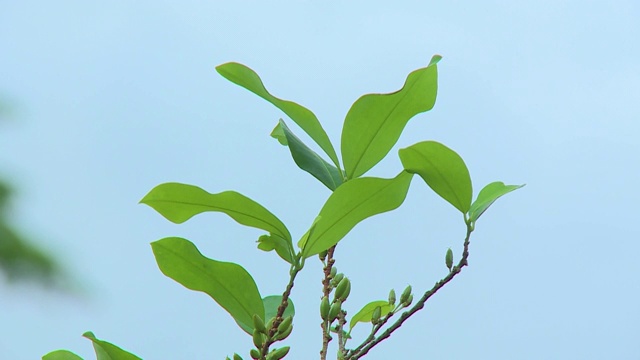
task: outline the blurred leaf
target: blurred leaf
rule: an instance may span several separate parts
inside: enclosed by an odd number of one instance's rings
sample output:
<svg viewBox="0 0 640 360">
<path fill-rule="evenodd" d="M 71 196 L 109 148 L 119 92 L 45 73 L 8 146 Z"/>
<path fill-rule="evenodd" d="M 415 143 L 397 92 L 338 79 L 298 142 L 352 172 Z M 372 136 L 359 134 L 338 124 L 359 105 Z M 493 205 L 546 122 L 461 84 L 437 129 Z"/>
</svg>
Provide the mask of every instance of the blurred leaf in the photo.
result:
<svg viewBox="0 0 640 360">
<path fill-rule="evenodd" d="M 288 147 L 295 162 L 299 168 L 307 172 L 316 178 L 331 190 L 335 190 L 342 182 L 342 178 L 338 169 L 327 162 L 303 143 L 299 138 L 295 136 L 281 119 L 270 135 L 275 138 L 282 144 Z"/>
<path fill-rule="evenodd" d="M 65 350 L 58 350 L 50 352 L 42 357 L 42 360 L 83 360 L 81 357 L 69 351 Z"/>
<path fill-rule="evenodd" d="M 373 312 L 378 305 L 381 309 L 381 317 L 386 316 L 393 308 L 388 301 L 379 300 L 381 301 L 374 301 L 367 304 L 359 311 L 352 317 L 349 324 L 350 330 L 354 328 L 357 323 L 362 322 L 371 322 Z"/>
<path fill-rule="evenodd" d="M 2 270 L 10 282 L 29 279 L 41 281 L 43 284 L 52 285 L 56 282 L 59 271 L 58 264 L 45 252 L 39 249 L 21 237 L 10 227 L 0 219 L 0 270 Z"/>
<path fill-rule="evenodd" d="M 258 249 L 265 251 L 270 251 L 275 250 L 278 255 L 283 259 L 292 265 L 294 262 L 294 250 L 292 244 L 283 239 L 277 235 L 271 234 L 269 235 L 263 235 L 259 237 L 258 242 Z"/>
<path fill-rule="evenodd" d="M 436 101 L 437 89 L 437 62 L 442 58 L 436 54 L 427 67 L 416 70 L 409 74 L 402 89 L 393 93 L 383 94 L 368 94 L 361 97 L 354 103 L 346 116 L 341 139 L 342 157 L 346 174 L 348 179 L 357 178 L 366 172 L 385 157 L 398 140 L 405 126 L 412 117 L 420 113 L 432 109 Z"/>
<path fill-rule="evenodd" d="M 253 330 L 253 315 L 256 314 L 264 320 L 265 314 L 263 303 L 255 281 L 243 267 L 234 263 L 216 261 L 203 256 L 194 244 L 185 239 L 174 237 L 159 240 L 151 244 L 158 265 L 163 274 L 173 279 L 189 289 L 203 292 L 209 295 L 235 319 L 246 332 L 246 328 Z"/>
<path fill-rule="evenodd" d="M 8 214 L 10 197 L 12 192 L 10 186 L 0 180 L 0 270 L 6 277 L 9 282 L 32 280 L 38 281 L 40 284 L 48 286 L 62 288 L 62 281 L 67 279 L 63 275 L 59 265 L 52 256 L 32 243 L 32 242 L 25 238 L 11 225 L 6 217 Z"/>
<path fill-rule="evenodd" d="M 281 110 L 305 131 L 326 153 L 336 166 L 339 166 L 338 159 L 332 144 L 317 118 L 310 110 L 296 103 L 289 101 L 280 99 L 270 94 L 266 89 L 258 74 L 248 67 L 239 63 L 232 62 L 216 66 L 217 72 L 228 80 L 252 92 L 266 100 Z"/>
<path fill-rule="evenodd" d="M 92 332 L 86 332 L 82 335 L 93 342 L 94 349 L 96 353 L 97 360 L 141 360 L 141 358 L 126 351 L 117 346 L 105 341 L 97 339 Z"/>
<path fill-rule="evenodd" d="M 291 240 L 291 236 L 285 225 L 274 215 L 261 205 L 249 198 L 234 191 L 227 191 L 216 194 L 211 194 L 200 188 L 195 186 L 177 183 L 167 183 L 156 186 L 139 202 L 150 206 L 167 219 L 175 223 L 182 223 L 196 215 L 206 211 L 222 212 L 228 215 L 240 224 L 265 230 L 275 234 L 289 241 Z"/>
<path fill-rule="evenodd" d="M 413 145 L 399 151 L 399 156 L 406 171 L 420 175 L 432 190 L 459 210 L 465 215 L 470 207 L 472 199 L 472 185 L 470 176 L 467 168 L 462 158 L 452 150 L 445 146 L 435 141 L 425 141 Z"/>
<path fill-rule="evenodd" d="M 360 222 L 368 217 L 395 209 L 401 205 L 405 198 L 411 181 L 412 175 L 404 171 L 394 178 L 390 179 L 375 178 L 371 177 L 354 179 L 343 184 L 332 193 L 319 213 L 320 218 L 317 222 L 313 231 L 304 244 L 303 255 L 306 258 L 319 253 L 338 243 L 348 232 Z"/>
<path fill-rule="evenodd" d="M 473 223 L 499 198 L 504 195 L 517 189 L 521 188 L 526 185 L 506 185 L 502 182 L 494 182 L 485 186 L 479 193 L 477 198 L 471 206 L 469 212 L 469 221 Z"/>
<path fill-rule="evenodd" d="M 7 203 L 8 200 L 11 193 L 11 189 L 10 188 L 7 184 L 0 181 L 0 215 L 4 213 L 4 208 L 6 207 Z"/>
</svg>

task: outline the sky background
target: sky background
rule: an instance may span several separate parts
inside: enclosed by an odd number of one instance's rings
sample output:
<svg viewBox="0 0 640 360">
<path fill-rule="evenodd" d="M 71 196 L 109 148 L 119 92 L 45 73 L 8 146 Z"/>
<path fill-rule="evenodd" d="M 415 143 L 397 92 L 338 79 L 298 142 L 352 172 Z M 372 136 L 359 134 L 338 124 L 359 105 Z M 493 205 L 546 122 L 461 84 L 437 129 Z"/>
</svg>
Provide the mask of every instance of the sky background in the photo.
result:
<svg viewBox="0 0 640 360">
<path fill-rule="evenodd" d="M 528 186 L 501 199 L 478 221 L 471 245 L 470 266 L 427 303 L 427 307 L 369 354 L 366 359 L 640 359 L 640 281 L 638 216 L 640 135 L 640 4 L 636 1 L 398 1 L 298 2 L 116 1 L 104 2 L 56 1 L 0 1 L 0 96 L 14 107 L 11 116 L 0 124 L 0 175 L 18 188 L 11 219 L 23 232 L 59 257 L 83 290 L 77 295 L 43 290 L 33 286 L 0 284 L 0 358 L 34 360 L 54 349 L 67 348 L 87 359 L 94 359 L 92 347 L 80 334 L 88 330 L 146 359 L 220 359 L 239 351 L 246 359 L 252 341 L 208 295 L 187 290 L 158 271 L 149 243 L 169 235 L 189 238 L 210 258 L 241 263 L 254 277 L 263 296 L 282 293 L 289 268 L 274 254 L 256 250 L 255 241 L 262 232 L 242 227 L 218 212 L 200 215 L 181 225 L 172 224 L 138 201 L 154 186 L 170 180 L 197 185 L 213 193 L 234 189 L 261 203 L 284 221 L 296 239 L 305 232 L 330 192 L 295 166 L 287 150 L 267 135 L 283 114 L 265 101 L 218 76 L 213 67 L 233 60 L 257 70 L 272 94 L 301 103 L 316 113 L 338 149 L 342 121 L 351 104 L 364 93 L 396 91 L 410 71 L 427 65 L 432 54 L 440 54 L 438 99 L 434 110 L 411 119 L 395 149 L 368 175 L 392 178 L 401 168 L 396 149 L 424 140 L 438 140 L 460 153 L 469 167 L 476 191 L 495 180 Z M 366 302 L 386 298 L 390 288 L 400 291 L 409 283 L 420 294 L 446 275 L 444 253 L 451 246 L 459 257 L 465 228 L 459 213 L 415 177 L 403 207 L 360 224 L 338 246 L 336 266 L 352 279 L 352 293 L 344 307 L 353 315 Z M 297 310 L 294 333 L 286 343 L 293 346 L 290 359 L 318 359 L 320 337 L 318 309 L 321 287 L 320 263 L 310 258 L 291 295 Z M 369 332 L 363 323 L 354 330 L 354 346 Z M 309 139 L 289 120 L 290 127 L 305 140 Z"/>
</svg>

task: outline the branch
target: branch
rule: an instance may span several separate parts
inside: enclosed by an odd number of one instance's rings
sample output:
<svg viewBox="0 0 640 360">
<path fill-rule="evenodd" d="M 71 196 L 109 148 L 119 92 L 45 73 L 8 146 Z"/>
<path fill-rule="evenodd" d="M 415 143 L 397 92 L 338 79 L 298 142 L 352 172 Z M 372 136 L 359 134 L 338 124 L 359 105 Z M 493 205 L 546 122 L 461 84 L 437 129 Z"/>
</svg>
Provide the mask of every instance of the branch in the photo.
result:
<svg viewBox="0 0 640 360">
<path fill-rule="evenodd" d="M 452 268 L 448 275 L 436 283 L 433 288 L 425 292 L 415 305 L 408 311 L 402 313 L 399 319 L 379 336 L 371 341 L 372 336 L 368 337 L 363 344 L 350 353 L 345 360 L 356 360 L 364 356 L 377 344 L 390 337 L 393 332 L 400 328 L 405 321 L 414 314 L 423 308 L 427 300 L 448 283 L 458 274 L 459 274 L 464 266 L 468 266 L 469 247 L 470 241 L 470 236 L 474 229 L 470 222 L 467 222 L 467 231 L 463 247 L 463 254 L 458 264 Z M 385 317 L 384 321 L 371 333 L 373 335 L 385 324 L 389 317 Z"/>
<path fill-rule="evenodd" d="M 323 297 L 329 297 L 331 290 L 330 281 L 331 283 L 331 271 L 332 267 L 335 262 L 333 256 L 336 246 L 335 245 L 328 249 L 326 257 L 326 264 L 323 270 L 324 272 L 324 277 L 322 281 L 323 287 Z M 322 343 L 322 348 L 320 352 L 320 356 L 321 360 L 326 360 L 329 342 L 332 340 L 330 333 L 330 324 L 329 320 L 323 320 L 321 324 L 322 332 L 323 336 Z"/>
<path fill-rule="evenodd" d="M 262 347 L 261 352 L 261 359 L 265 358 L 269 351 L 269 347 L 274 343 L 273 339 L 277 332 L 278 327 L 283 320 L 282 316 L 288 305 L 288 300 L 294 285 L 294 281 L 298 273 L 302 269 L 301 265 L 296 264 L 291 269 L 289 282 L 282 296 L 282 300 L 279 306 L 272 326 L 267 330 L 268 334 L 267 338 Z"/>
</svg>

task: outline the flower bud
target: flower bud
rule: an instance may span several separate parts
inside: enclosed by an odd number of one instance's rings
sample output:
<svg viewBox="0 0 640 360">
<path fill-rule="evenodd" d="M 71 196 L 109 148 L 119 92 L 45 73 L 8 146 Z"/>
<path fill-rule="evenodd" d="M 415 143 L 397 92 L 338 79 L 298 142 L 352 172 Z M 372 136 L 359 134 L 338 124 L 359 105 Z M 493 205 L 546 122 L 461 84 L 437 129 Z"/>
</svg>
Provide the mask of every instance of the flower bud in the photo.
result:
<svg viewBox="0 0 640 360">
<path fill-rule="evenodd" d="M 284 329 L 284 331 L 280 332 L 276 335 L 275 340 L 278 341 L 282 340 L 286 338 L 291 334 L 293 327 L 294 326 L 290 323 L 288 328 Z"/>
<path fill-rule="evenodd" d="M 344 275 L 343 273 L 339 273 L 335 275 L 331 281 L 331 286 L 335 287 L 341 282 L 344 277 Z"/>
<path fill-rule="evenodd" d="M 328 253 L 328 250 L 325 250 L 318 254 L 321 261 L 324 261 L 325 260 Z"/>
<path fill-rule="evenodd" d="M 256 349 L 251 349 L 250 354 L 251 358 L 256 360 L 260 358 L 260 352 Z"/>
<path fill-rule="evenodd" d="M 292 324 L 293 316 L 289 316 L 283 320 L 278 327 L 278 332 L 281 333 L 282 333 L 292 326 Z"/>
<path fill-rule="evenodd" d="M 374 326 L 376 324 L 380 321 L 381 313 L 381 307 L 377 305 L 372 314 L 371 322 Z"/>
<path fill-rule="evenodd" d="M 411 294 L 412 288 L 409 284 L 409 286 L 407 286 L 403 292 L 400 297 L 400 302 L 401 304 L 405 304 Z"/>
<path fill-rule="evenodd" d="M 279 360 L 285 357 L 288 353 L 290 349 L 289 345 L 284 347 L 280 348 L 273 351 L 267 356 L 267 360 Z"/>
<path fill-rule="evenodd" d="M 410 306 L 413 300 L 413 294 L 412 294 L 410 295 L 409 295 L 408 299 L 403 303 L 405 307 L 406 307 Z"/>
<path fill-rule="evenodd" d="M 335 298 L 336 300 L 345 301 L 349 294 L 350 294 L 351 286 L 350 281 L 349 279 L 345 277 L 339 283 L 336 288 L 335 293 Z"/>
<path fill-rule="evenodd" d="M 243 360 L 241 356 L 236 353 L 234 353 L 234 355 L 233 360 Z"/>
<path fill-rule="evenodd" d="M 332 304 L 330 308 L 328 320 L 331 321 L 335 320 L 340 312 L 341 310 L 341 301 L 338 300 Z"/>
<path fill-rule="evenodd" d="M 331 304 L 330 306 L 329 300 L 327 296 L 324 296 L 322 300 L 320 306 L 320 310 L 321 318 L 324 320 L 328 320 Z"/>
<path fill-rule="evenodd" d="M 264 334 L 267 334 L 267 330 L 263 321 L 256 313 L 255 315 L 254 313 L 253 318 L 254 329 Z"/>
<path fill-rule="evenodd" d="M 275 322 L 275 317 L 272 317 L 267 323 L 265 327 L 266 327 L 267 331 L 269 331 L 273 326 L 274 320 Z"/>
<path fill-rule="evenodd" d="M 253 335 L 253 342 L 256 347 L 257 348 L 261 348 L 266 340 L 264 335 L 259 331 L 258 330 L 254 330 Z"/>
<path fill-rule="evenodd" d="M 453 253 L 451 249 L 452 248 L 449 248 L 446 253 L 445 259 L 445 263 L 450 272 L 451 271 L 453 266 Z"/>
<path fill-rule="evenodd" d="M 333 266 L 332 265 L 330 272 L 330 276 L 331 278 L 335 278 L 335 277 L 337 273 L 337 267 Z"/>
<path fill-rule="evenodd" d="M 396 301 L 396 294 L 394 290 L 395 289 L 391 289 L 389 293 L 389 305 L 394 306 Z"/>
</svg>

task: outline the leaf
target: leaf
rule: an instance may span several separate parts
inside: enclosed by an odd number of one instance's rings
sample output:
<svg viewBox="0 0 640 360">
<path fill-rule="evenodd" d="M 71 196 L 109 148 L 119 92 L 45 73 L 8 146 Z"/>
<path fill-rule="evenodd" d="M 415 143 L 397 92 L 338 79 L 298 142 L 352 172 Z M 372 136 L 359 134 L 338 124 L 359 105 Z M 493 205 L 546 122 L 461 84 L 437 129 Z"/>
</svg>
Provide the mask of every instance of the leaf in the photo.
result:
<svg viewBox="0 0 640 360">
<path fill-rule="evenodd" d="M 517 189 L 521 188 L 526 185 L 506 185 L 502 182 L 494 182 L 485 186 L 479 193 L 477 198 L 471 206 L 469 213 L 469 221 L 473 223 L 499 198 L 504 195 Z"/>
<path fill-rule="evenodd" d="M 348 179 L 357 178 L 366 172 L 385 157 L 398 140 L 405 126 L 412 117 L 418 114 L 432 109 L 435 103 L 437 92 L 437 62 L 442 58 L 436 54 L 427 67 L 416 70 L 409 74 L 402 89 L 393 93 L 383 94 L 368 94 L 361 97 L 353 104 L 346 116 L 342 133 L 341 141 L 342 157 L 346 174 Z"/>
<path fill-rule="evenodd" d="M 163 274 L 171 278 L 189 289 L 203 292 L 209 295 L 239 323 L 243 329 L 248 328 L 253 329 L 253 315 L 256 314 L 264 320 L 264 308 L 260 294 L 254 280 L 248 272 L 238 264 L 213 260 L 203 256 L 192 242 L 182 238 L 172 237 L 159 240 L 151 244 L 158 265 Z"/>
<path fill-rule="evenodd" d="M 277 235 L 287 240 L 291 240 L 291 236 L 285 225 L 274 215 L 261 205 L 249 198 L 234 191 L 227 191 L 215 194 L 211 194 L 196 186 L 177 183 L 167 183 L 156 186 L 139 202 L 150 206 L 171 222 L 181 224 L 197 214 L 209 211 L 222 212 L 228 215 L 240 224 L 264 230 Z"/>
<path fill-rule="evenodd" d="M 459 210 L 464 214 L 469 210 L 472 199 L 472 185 L 469 172 L 462 158 L 452 150 L 445 146 L 435 141 L 425 141 L 413 145 L 399 151 L 399 156 L 406 171 L 419 174 L 429 186 L 433 190 L 440 196 Z"/>
<path fill-rule="evenodd" d="M 300 249 L 304 249 L 309 238 L 313 233 L 315 229 L 316 224 L 318 223 L 321 218 L 321 216 L 317 216 L 314 220 L 312 224 L 307 231 L 299 240 L 297 244 Z"/>
<path fill-rule="evenodd" d="M 265 310 L 265 323 L 267 322 L 276 316 L 278 308 L 282 301 L 282 295 L 272 295 L 264 298 L 263 302 Z M 288 304 L 283 314 L 283 319 L 295 315 L 295 307 L 291 298 L 288 298 Z"/>
<path fill-rule="evenodd" d="M 270 135 L 275 138 L 282 144 L 288 147 L 295 162 L 299 168 L 309 173 L 321 182 L 331 190 L 335 190 L 342 182 L 342 178 L 339 170 L 334 166 L 328 163 L 308 147 L 297 137 L 291 131 L 281 118 L 278 124 Z"/>
<path fill-rule="evenodd" d="M 141 360 L 141 358 L 126 351 L 117 346 L 105 341 L 97 339 L 92 332 L 86 332 L 82 335 L 93 342 L 94 349 L 96 353 L 97 360 Z"/>
<path fill-rule="evenodd" d="M 50 352 L 42 357 L 42 360 L 83 360 L 81 357 L 69 351 L 65 350 L 58 350 Z"/>
<path fill-rule="evenodd" d="M 381 301 L 374 301 L 367 304 L 351 318 L 349 325 L 351 331 L 355 326 L 359 322 L 370 322 L 372 318 L 372 314 L 376 307 L 380 306 L 381 310 L 381 316 L 383 317 L 387 315 L 393 308 L 388 301 L 379 300 Z"/>
<path fill-rule="evenodd" d="M 257 73 L 245 65 L 233 62 L 230 62 L 216 67 L 217 72 L 228 80 L 252 92 L 266 100 L 281 110 L 305 131 L 326 153 L 336 166 L 339 166 L 338 158 L 328 136 L 315 115 L 308 109 L 296 103 L 289 101 L 280 99 L 270 94 L 265 87 Z"/>
<path fill-rule="evenodd" d="M 294 252 L 292 244 L 283 239 L 277 235 L 271 234 L 269 235 L 263 235 L 259 237 L 258 241 L 258 249 L 265 251 L 271 251 L 275 249 L 276 253 L 283 259 L 292 265 L 294 262 Z"/>
<path fill-rule="evenodd" d="M 319 253 L 338 243 L 348 232 L 360 222 L 368 217 L 395 209 L 401 205 L 405 198 L 411 181 L 412 175 L 404 171 L 394 178 L 386 179 L 369 177 L 351 180 L 338 187 L 331 195 L 319 213 L 320 218 L 317 222 L 313 231 L 307 239 L 302 252 L 305 258 Z"/>
</svg>

